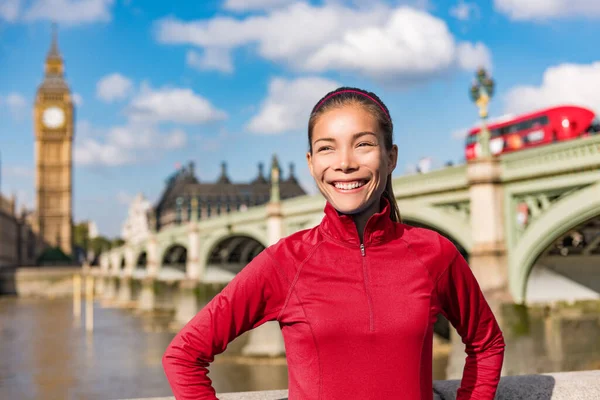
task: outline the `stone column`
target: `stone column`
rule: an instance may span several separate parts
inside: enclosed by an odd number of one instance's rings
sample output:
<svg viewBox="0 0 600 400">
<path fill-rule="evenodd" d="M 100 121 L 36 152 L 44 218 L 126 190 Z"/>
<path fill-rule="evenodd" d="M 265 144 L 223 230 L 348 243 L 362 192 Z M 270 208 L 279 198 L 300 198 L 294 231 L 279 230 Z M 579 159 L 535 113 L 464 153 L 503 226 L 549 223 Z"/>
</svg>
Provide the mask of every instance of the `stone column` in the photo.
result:
<svg viewBox="0 0 600 400">
<path fill-rule="evenodd" d="M 199 231 L 197 222 L 198 218 L 198 203 L 196 198 L 191 199 L 191 220 L 189 224 L 188 239 L 188 247 L 186 269 L 186 277 L 193 280 L 197 280 L 202 278 L 204 271 L 202 271 L 202 264 L 200 260 L 200 254 Z"/>
<path fill-rule="evenodd" d="M 138 309 L 142 311 L 152 311 L 155 307 L 155 303 L 156 303 L 154 286 L 155 280 L 153 277 L 146 277 L 142 279 L 142 286 L 138 302 Z"/>
<path fill-rule="evenodd" d="M 196 294 L 199 283 L 196 279 L 184 279 L 179 282 L 179 288 L 176 300 L 176 309 L 174 322 L 174 326 L 178 328 L 188 323 L 197 313 L 199 311 L 197 298 L 197 294 Z"/>
<path fill-rule="evenodd" d="M 105 252 L 100 255 L 99 259 L 100 267 L 101 274 L 106 275 L 110 269 L 110 262 L 108 254 Z"/>
<path fill-rule="evenodd" d="M 125 249 L 125 275 L 130 277 L 132 276 L 135 269 L 135 264 L 136 260 L 134 259 L 135 255 L 133 249 L 129 246 L 128 245 Z"/>
<path fill-rule="evenodd" d="M 121 261 L 118 253 L 114 250 L 110 252 L 111 264 L 111 270 L 113 275 L 118 275 L 120 271 L 120 261 Z"/>
<path fill-rule="evenodd" d="M 155 234 L 151 234 L 148 239 L 147 250 L 147 276 L 155 277 L 158 273 L 160 266 L 160 262 L 158 252 L 158 245 L 157 240 Z"/>
<path fill-rule="evenodd" d="M 501 182 L 501 168 L 500 161 L 496 158 L 489 157 L 474 160 L 468 164 L 467 171 L 470 188 L 471 225 L 473 241 L 473 247 L 469 256 L 469 263 L 484 293 L 489 300 L 498 300 L 503 301 L 510 300 L 508 296 L 508 260 L 505 239 L 504 212 L 504 194 Z"/>
<path fill-rule="evenodd" d="M 129 274 L 116 279 L 120 279 L 119 291 L 118 296 L 118 303 L 120 306 L 127 307 L 131 304 L 132 298 L 132 278 Z"/>
<path fill-rule="evenodd" d="M 101 297 L 104 295 L 105 285 L 105 277 L 100 270 L 96 272 L 95 277 L 96 278 L 94 282 L 95 284 L 95 289 L 94 289 L 98 296 Z"/>
<path fill-rule="evenodd" d="M 104 278 L 105 282 L 104 288 L 103 297 L 106 300 L 112 300 L 117 296 L 116 279 L 118 279 L 114 276 L 110 275 Z"/>
<path fill-rule="evenodd" d="M 248 342 L 242 350 L 242 354 L 254 356 L 260 355 L 275 356 L 285 354 L 285 348 L 283 338 L 280 327 L 277 321 L 269 321 L 259 327 L 252 330 L 249 334 Z M 271 192 L 270 201 L 266 208 L 267 212 L 267 229 L 268 245 L 272 245 L 282 238 L 284 234 L 283 223 L 283 217 L 281 211 L 281 207 L 279 187 L 279 177 L 280 169 L 276 158 L 274 155 L 271 171 Z"/>
</svg>

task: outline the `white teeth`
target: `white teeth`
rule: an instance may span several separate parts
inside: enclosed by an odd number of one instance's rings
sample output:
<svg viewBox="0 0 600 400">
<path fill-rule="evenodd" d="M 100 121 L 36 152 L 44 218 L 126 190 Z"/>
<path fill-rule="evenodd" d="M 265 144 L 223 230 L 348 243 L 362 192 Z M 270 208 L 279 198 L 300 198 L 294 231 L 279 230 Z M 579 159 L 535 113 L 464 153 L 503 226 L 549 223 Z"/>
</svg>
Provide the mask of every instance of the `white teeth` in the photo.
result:
<svg viewBox="0 0 600 400">
<path fill-rule="evenodd" d="M 364 182 L 360 181 L 358 181 L 356 182 L 345 183 L 337 182 L 335 183 L 335 187 L 339 189 L 348 190 L 349 190 L 357 188 L 361 186 L 363 186 Z"/>
</svg>

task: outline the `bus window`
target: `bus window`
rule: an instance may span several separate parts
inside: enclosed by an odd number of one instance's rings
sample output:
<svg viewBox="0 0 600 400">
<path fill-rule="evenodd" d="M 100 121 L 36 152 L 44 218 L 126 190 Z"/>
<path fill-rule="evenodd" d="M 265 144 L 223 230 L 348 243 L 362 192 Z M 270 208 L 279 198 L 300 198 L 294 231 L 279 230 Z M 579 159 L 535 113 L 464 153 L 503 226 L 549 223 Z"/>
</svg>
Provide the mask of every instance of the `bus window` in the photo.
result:
<svg viewBox="0 0 600 400">
<path fill-rule="evenodd" d="M 588 129 L 585 131 L 590 135 L 595 135 L 600 133 L 600 119 L 597 117 L 595 117 Z"/>
<path fill-rule="evenodd" d="M 466 145 L 468 145 L 473 144 L 477 142 L 477 135 L 475 134 L 476 135 L 471 135 L 467 136 L 466 141 Z"/>
</svg>

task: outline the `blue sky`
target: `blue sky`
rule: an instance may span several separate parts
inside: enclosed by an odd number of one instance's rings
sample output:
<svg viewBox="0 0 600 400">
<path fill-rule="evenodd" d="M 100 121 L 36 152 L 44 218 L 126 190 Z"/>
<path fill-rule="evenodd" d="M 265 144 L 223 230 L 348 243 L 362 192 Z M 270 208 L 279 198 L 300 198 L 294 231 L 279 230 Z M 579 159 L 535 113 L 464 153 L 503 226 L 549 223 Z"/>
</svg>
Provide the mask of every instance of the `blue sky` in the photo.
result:
<svg viewBox="0 0 600 400">
<path fill-rule="evenodd" d="M 19 203 L 34 207 L 34 164 L 32 107 L 36 89 L 43 76 L 43 63 L 50 44 L 52 20 L 59 22 L 59 47 L 65 61 L 67 80 L 77 100 L 74 152 L 74 221 L 95 220 L 102 234 L 117 236 L 127 213 L 128 202 L 140 191 L 154 203 L 162 190 L 165 178 L 175 171 L 175 164 L 194 161 L 200 181 L 216 180 L 222 160 L 227 163 L 230 179 L 245 182 L 256 177 L 258 162 L 268 163 L 273 153 L 277 153 L 286 177 L 290 161 L 296 164 L 296 173 L 307 191 L 315 192 L 305 161 L 307 116 L 311 108 L 324 93 L 340 85 L 358 86 L 376 92 L 389 107 L 395 124 L 395 140 L 401 150 L 396 176 L 411 172 L 420 158 L 431 157 L 434 167 L 463 160 L 463 133 L 476 123 L 477 111 L 467 94 L 476 66 L 487 65 L 498 85 L 491 109 L 491 117 L 522 112 L 553 104 L 574 103 L 600 110 L 600 61 L 596 50 L 600 29 L 600 3 L 596 0 L 495 0 L 476 2 L 449 0 L 366 1 L 220 0 L 187 1 L 111 0 L 0 0 L 0 151 L 2 159 L 1 193 L 16 193 Z"/>
</svg>

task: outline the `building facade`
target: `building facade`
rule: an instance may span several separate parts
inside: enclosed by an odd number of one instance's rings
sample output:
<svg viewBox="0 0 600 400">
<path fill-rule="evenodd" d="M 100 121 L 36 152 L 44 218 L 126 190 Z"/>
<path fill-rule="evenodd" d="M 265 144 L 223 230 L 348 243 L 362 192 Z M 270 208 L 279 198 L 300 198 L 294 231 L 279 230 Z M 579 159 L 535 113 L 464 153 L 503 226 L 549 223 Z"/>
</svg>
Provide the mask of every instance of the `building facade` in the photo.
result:
<svg viewBox="0 0 600 400">
<path fill-rule="evenodd" d="M 64 78 L 64 66 L 62 57 L 58 49 L 56 30 L 54 30 L 51 47 L 45 62 L 45 76 L 37 91 L 34 110 L 35 150 L 36 173 L 35 180 L 36 193 L 35 206 L 36 212 L 35 227 L 45 244 L 52 247 L 58 247 L 67 255 L 72 254 L 73 229 L 72 218 L 72 145 L 74 129 L 74 108 L 71 92 Z"/>
<path fill-rule="evenodd" d="M 259 163 L 256 178 L 249 182 L 235 183 L 230 180 L 227 173 L 226 164 L 222 163 L 220 176 L 216 182 L 200 182 L 196 176 L 193 162 L 179 169 L 167 179 L 165 188 L 155 207 L 150 214 L 150 227 L 157 230 L 189 221 L 194 207 L 199 219 L 203 219 L 235 211 L 242 211 L 250 207 L 264 204 L 269 201 L 271 189 L 270 174 L 266 178 L 263 163 Z M 289 175 L 279 180 L 279 187 L 281 200 L 307 194 L 297 181 L 294 171 L 294 165 L 290 164 Z M 271 169 L 276 169 L 281 177 L 280 167 L 276 157 L 273 157 Z"/>
<path fill-rule="evenodd" d="M 31 215 L 24 210 L 17 214 L 15 197 L 7 198 L 0 194 L 0 268 L 8 267 L 32 265 L 36 263 L 36 256 L 39 250 L 36 236 L 31 226 Z"/>
</svg>

